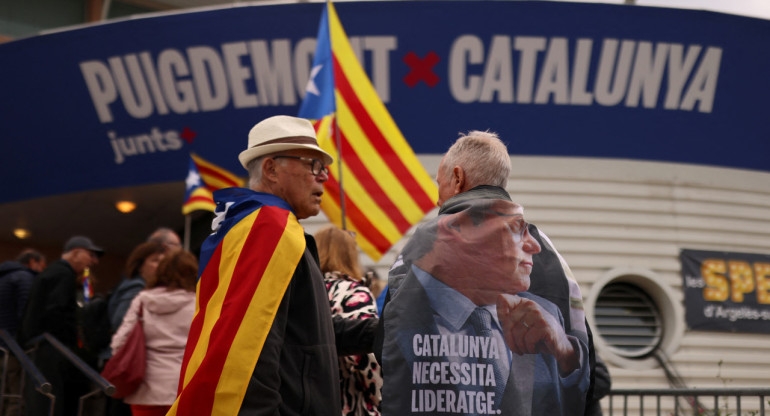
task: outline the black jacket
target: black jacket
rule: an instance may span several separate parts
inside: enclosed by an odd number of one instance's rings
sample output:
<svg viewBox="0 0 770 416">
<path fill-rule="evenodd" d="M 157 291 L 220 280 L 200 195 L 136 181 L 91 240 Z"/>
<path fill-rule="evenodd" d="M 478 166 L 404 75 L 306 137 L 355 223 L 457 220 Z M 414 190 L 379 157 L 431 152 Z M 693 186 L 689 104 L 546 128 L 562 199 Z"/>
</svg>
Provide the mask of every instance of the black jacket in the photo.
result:
<svg viewBox="0 0 770 416">
<path fill-rule="evenodd" d="M 0 264 L 0 329 L 4 330 L 11 336 L 16 336 L 35 273 L 20 263 L 13 261 L 7 261 Z"/>
<path fill-rule="evenodd" d="M 352 320 L 332 319 L 329 300 L 318 263 L 318 257 L 315 241 L 312 236 L 306 234 L 306 248 L 283 298 L 248 386 L 239 415 L 341 415 L 341 399 L 337 349 L 344 353 L 371 352 L 376 320 Z"/>
<path fill-rule="evenodd" d="M 78 337 L 79 317 L 78 294 L 82 287 L 78 281 L 78 276 L 68 262 L 60 259 L 51 264 L 34 279 L 18 336 L 19 342 L 23 347 L 31 340 L 42 333 L 47 332 L 54 336 L 70 350 L 82 358 L 86 358 L 85 350 L 79 346 Z M 48 342 L 42 342 L 34 357 L 34 363 L 43 375 L 52 385 L 52 393 L 56 398 L 54 412 L 54 416 L 65 416 L 77 414 L 79 398 L 88 393 L 90 386 L 87 377 Z M 49 403 L 45 400 L 41 400 L 28 383 L 25 395 L 29 398 L 26 402 L 26 414 L 30 416 L 41 416 L 49 414 Z"/>
<path fill-rule="evenodd" d="M 19 341 L 22 346 L 31 339 L 47 331 L 73 351 L 78 351 L 77 316 L 77 293 L 79 286 L 76 273 L 69 263 L 63 260 L 59 259 L 48 266 L 45 270 L 34 278 L 18 336 Z"/>
</svg>

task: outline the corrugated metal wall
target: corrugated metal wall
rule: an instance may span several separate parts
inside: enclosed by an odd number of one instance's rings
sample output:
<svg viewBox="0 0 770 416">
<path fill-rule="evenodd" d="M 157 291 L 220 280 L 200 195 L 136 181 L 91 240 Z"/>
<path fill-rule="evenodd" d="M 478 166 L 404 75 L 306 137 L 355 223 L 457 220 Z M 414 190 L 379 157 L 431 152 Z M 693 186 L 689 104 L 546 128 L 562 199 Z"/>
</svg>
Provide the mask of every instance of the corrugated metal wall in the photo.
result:
<svg viewBox="0 0 770 416">
<path fill-rule="evenodd" d="M 547 233 L 570 265 L 581 286 L 585 298 L 597 293 L 599 288 L 591 288 L 612 270 L 623 269 L 649 274 L 671 289 L 676 302 L 683 303 L 679 253 L 682 248 L 770 254 L 770 173 L 676 164 L 612 160 L 555 158 L 514 158 L 514 171 L 508 188 L 515 200 L 523 204 L 527 218 Z M 688 331 L 684 326 L 681 334 L 673 334 L 668 351 L 672 366 L 682 377 L 688 387 L 767 386 L 770 382 L 770 335 Z M 614 388 L 664 387 L 669 384 L 658 365 L 646 365 L 615 359 L 610 352 L 600 351 L 610 367 Z M 665 325 L 684 324 L 672 320 L 684 318 L 663 315 Z"/>
</svg>

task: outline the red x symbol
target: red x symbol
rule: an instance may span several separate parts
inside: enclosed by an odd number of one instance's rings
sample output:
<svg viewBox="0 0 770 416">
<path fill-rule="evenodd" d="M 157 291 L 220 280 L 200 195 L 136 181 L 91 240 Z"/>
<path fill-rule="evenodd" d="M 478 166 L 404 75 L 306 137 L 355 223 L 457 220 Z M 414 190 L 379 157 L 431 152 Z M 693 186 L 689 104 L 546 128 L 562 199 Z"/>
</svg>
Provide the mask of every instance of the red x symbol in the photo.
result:
<svg viewBox="0 0 770 416">
<path fill-rule="evenodd" d="M 413 87 L 419 83 L 422 79 L 429 87 L 434 87 L 441 79 L 433 72 L 432 68 L 439 62 L 440 58 L 435 52 L 431 51 L 422 59 L 413 52 L 410 51 L 402 60 L 410 67 L 411 71 L 405 76 L 403 80 L 409 87 Z"/>
<path fill-rule="evenodd" d="M 192 130 L 188 127 L 184 127 L 182 132 L 180 135 L 181 139 L 182 138 L 190 144 L 192 144 L 193 140 L 197 135 L 197 133 Z"/>
</svg>

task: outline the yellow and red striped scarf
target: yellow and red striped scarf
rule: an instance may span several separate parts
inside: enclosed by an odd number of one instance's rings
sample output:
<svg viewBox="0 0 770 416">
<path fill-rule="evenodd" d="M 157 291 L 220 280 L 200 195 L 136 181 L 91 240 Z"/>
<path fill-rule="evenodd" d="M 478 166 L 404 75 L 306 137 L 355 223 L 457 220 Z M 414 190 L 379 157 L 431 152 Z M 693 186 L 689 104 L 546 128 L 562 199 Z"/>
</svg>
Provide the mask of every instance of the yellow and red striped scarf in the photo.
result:
<svg viewBox="0 0 770 416">
<path fill-rule="evenodd" d="M 305 249 L 304 231 L 286 203 L 277 197 L 240 188 L 231 188 L 213 193 L 218 203 L 218 230 L 207 239 L 201 250 L 200 276 L 197 287 L 196 308 L 181 369 L 179 394 L 168 415 L 235 415 L 239 410 L 252 374 L 282 298 Z"/>
</svg>

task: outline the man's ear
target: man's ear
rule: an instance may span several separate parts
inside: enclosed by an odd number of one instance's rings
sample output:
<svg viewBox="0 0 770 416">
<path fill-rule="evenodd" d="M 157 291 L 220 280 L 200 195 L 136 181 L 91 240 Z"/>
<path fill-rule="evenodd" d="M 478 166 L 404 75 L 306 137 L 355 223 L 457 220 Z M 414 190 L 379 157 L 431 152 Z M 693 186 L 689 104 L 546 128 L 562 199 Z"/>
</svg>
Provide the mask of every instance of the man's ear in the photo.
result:
<svg viewBox="0 0 770 416">
<path fill-rule="evenodd" d="M 452 171 L 452 176 L 453 188 L 454 196 L 466 190 L 465 188 L 466 180 L 466 176 L 463 168 L 459 166 L 455 166 Z"/>
<path fill-rule="evenodd" d="M 277 163 L 273 158 L 268 157 L 263 161 L 262 166 L 262 178 L 266 179 L 271 182 L 275 182 L 277 179 L 276 175 L 277 169 Z"/>
</svg>

